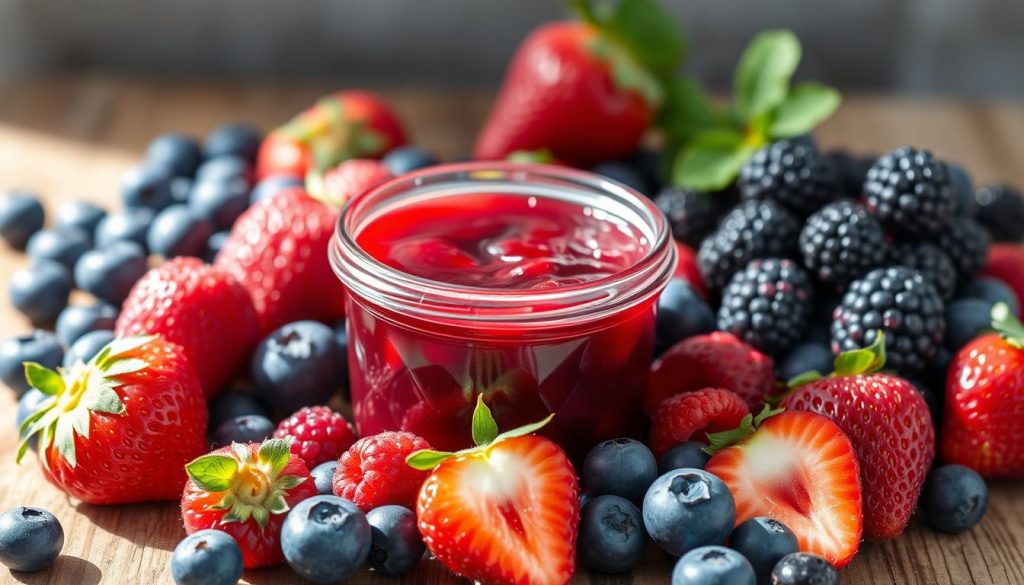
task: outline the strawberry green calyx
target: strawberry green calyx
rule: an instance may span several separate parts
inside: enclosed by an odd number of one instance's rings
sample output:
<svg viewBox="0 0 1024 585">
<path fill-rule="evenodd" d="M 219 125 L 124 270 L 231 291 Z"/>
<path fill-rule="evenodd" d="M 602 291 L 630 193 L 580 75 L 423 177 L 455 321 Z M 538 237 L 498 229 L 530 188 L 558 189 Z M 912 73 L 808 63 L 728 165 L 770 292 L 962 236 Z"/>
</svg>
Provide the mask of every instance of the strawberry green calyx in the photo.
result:
<svg viewBox="0 0 1024 585">
<path fill-rule="evenodd" d="M 287 492 L 303 483 L 307 478 L 293 475 L 281 475 L 291 457 L 289 440 L 271 439 L 261 443 L 255 457 L 249 445 L 232 443 L 230 453 L 215 453 L 202 456 L 186 465 L 186 471 L 194 483 L 205 491 L 222 494 L 220 501 L 215 505 L 215 509 L 227 510 L 221 521 L 225 523 L 246 522 L 252 517 L 262 530 L 273 515 L 284 514 L 290 509 L 285 499 Z"/>
<path fill-rule="evenodd" d="M 384 138 L 361 121 L 346 118 L 344 101 L 336 96 L 326 96 L 318 101 L 311 113 L 300 115 L 277 130 L 291 137 L 300 143 L 308 147 L 315 171 L 323 172 L 349 159 L 356 158 L 364 158 L 378 153 L 383 146 Z"/>
<path fill-rule="evenodd" d="M 98 412 L 106 415 L 123 416 L 126 411 L 126 405 L 117 391 L 123 376 L 144 370 L 149 366 L 146 361 L 129 355 L 156 338 L 149 336 L 114 339 L 87 363 L 80 362 L 66 369 L 50 370 L 38 364 L 29 362 L 25 364 L 25 374 L 29 384 L 47 396 L 34 413 L 26 419 L 19 430 L 23 438 L 16 458 L 20 462 L 28 447 L 30 438 L 39 435 L 39 448 L 41 453 L 52 446 L 72 470 L 77 466 L 75 438 L 89 439 L 91 417 Z M 48 458 L 44 456 L 41 460 L 44 466 L 48 465 Z"/>
<path fill-rule="evenodd" d="M 772 409 L 769 405 L 765 405 L 761 412 L 755 417 L 751 412 L 744 416 L 737 428 L 716 433 L 706 434 L 710 445 L 701 450 L 711 456 L 728 447 L 744 440 L 755 432 L 766 419 L 784 412 L 784 408 Z"/>
<path fill-rule="evenodd" d="M 422 471 L 430 471 L 449 458 L 475 453 L 479 453 L 496 444 L 508 439 L 529 435 L 538 431 L 549 423 L 553 419 L 554 413 L 540 421 L 522 426 L 499 434 L 499 429 L 488 406 L 484 403 L 484 395 L 479 393 L 472 419 L 472 438 L 476 446 L 456 452 L 445 452 L 426 449 L 414 452 L 407 457 L 406 462 L 409 466 Z"/>
<path fill-rule="evenodd" d="M 1012 314 L 1008 306 L 1004 303 L 998 303 L 993 306 L 991 313 L 992 323 L 993 329 L 1000 334 L 1005 341 L 1012 346 L 1018 349 L 1024 349 L 1024 324 Z"/>
<path fill-rule="evenodd" d="M 877 330 L 874 341 L 869 347 L 843 352 L 834 360 L 834 372 L 830 375 L 834 377 L 845 376 L 867 375 L 879 372 L 884 368 L 886 361 L 885 336 L 883 330 Z M 790 379 L 787 383 L 788 389 L 794 389 L 802 385 L 821 379 L 825 377 L 822 373 L 815 371 L 809 371 Z"/>
</svg>

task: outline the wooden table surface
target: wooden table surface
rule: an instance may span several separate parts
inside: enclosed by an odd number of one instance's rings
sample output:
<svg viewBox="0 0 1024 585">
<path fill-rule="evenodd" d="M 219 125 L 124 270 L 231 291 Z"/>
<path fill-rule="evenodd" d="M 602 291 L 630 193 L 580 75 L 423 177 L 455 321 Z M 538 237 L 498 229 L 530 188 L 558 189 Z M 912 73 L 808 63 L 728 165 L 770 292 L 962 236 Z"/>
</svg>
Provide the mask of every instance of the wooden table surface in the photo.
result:
<svg viewBox="0 0 1024 585">
<path fill-rule="evenodd" d="M 125 168 L 137 161 L 147 142 L 159 132 L 174 130 L 202 134 L 220 122 L 237 119 L 270 129 L 335 86 L 308 84 L 225 84 L 175 80 L 152 81 L 87 75 L 0 84 L 0 189 L 23 186 L 41 191 L 49 207 L 62 200 L 85 198 L 116 206 L 119 176 Z M 50 509 L 62 522 L 67 538 L 63 554 L 51 569 L 37 574 L 13 574 L 0 567 L 0 583 L 91 585 L 99 583 L 147 585 L 169 583 L 169 553 L 184 534 L 174 504 L 97 507 L 71 501 L 45 481 L 32 460 L 18 468 L 13 461 L 17 435 L 11 423 L 0 424 L 0 510 L 24 504 Z M 856 152 L 878 152 L 906 144 L 928 147 L 943 157 L 963 162 L 979 181 L 1006 179 L 1024 185 L 1024 103 L 989 103 L 860 96 L 847 99 L 838 114 L 818 131 L 823 146 L 842 145 Z M 1024 485 L 1012 483 L 993 484 L 989 512 L 980 526 L 961 536 L 940 535 L 925 529 L 917 518 L 902 538 L 886 543 L 865 543 L 855 561 L 842 572 L 843 583 L 851 585 L 1021 585 L 1024 581 Z M 382 92 L 391 98 L 407 123 L 416 143 L 449 158 L 468 152 L 476 129 L 486 114 L 491 96 L 486 92 L 428 92 L 397 88 Z M 671 561 L 653 549 L 645 565 L 633 575 L 609 577 L 580 571 L 575 583 L 616 584 L 668 582 Z M 404 583 L 445 583 L 457 581 L 436 562 L 423 561 Z M 0 338 L 19 334 L 29 327 L 4 298 L 0 303 Z M 301 583 L 286 567 L 245 573 L 246 582 L 257 584 Z M 0 252 L 0 271 L 4 292 L 11 272 L 26 262 L 24 257 L 5 249 Z M 0 412 L 13 421 L 16 404 L 10 392 L 1 391 Z M 364 570 L 350 581 L 361 585 L 395 582 Z"/>
</svg>

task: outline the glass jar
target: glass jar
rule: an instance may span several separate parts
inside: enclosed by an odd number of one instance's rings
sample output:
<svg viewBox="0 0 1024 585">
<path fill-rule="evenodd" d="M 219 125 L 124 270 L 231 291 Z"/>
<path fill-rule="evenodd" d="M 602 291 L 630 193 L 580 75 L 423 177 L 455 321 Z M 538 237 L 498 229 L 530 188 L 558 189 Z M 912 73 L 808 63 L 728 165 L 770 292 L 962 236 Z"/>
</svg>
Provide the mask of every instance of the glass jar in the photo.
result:
<svg viewBox="0 0 1024 585">
<path fill-rule="evenodd" d="M 389 430 L 407 430 L 425 438 L 435 449 L 456 450 L 471 446 L 470 419 L 478 394 L 483 393 L 501 429 L 508 429 L 555 415 L 553 421 L 541 431 L 578 459 L 594 444 L 608 438 L 637 435 L 643 430 L 642 399 L 646 387 L 654 339 L 656 299 L 675 269 L 675 250 L 665 218 L 647 198 L 618 183 L 590 173 L 554 166 L 485 162 L 438 166 L 393 179 L 352 200 L 343 210 L 330 248 L 331 265 L 346 287 L 351 397 L 357 427 L 363 436 Z M 620 232 L 634 234 L 641 252 L 620 270 L 585 281 L 562 283 L 548 287 L 484 286 L 457 284 L 403 271 L 368 253 L 361 236 L 371 225 L 375 234 L 397 209 L 407 214 L 449 196 L 470 202 L 479 195 L 490 210 L 493 201 L 518 205 L 523 201 L 502 198 L 548 198 L 554 209 L 563 204 L 575 206 L 589 216 L 614 220 Z"/>
</svg>

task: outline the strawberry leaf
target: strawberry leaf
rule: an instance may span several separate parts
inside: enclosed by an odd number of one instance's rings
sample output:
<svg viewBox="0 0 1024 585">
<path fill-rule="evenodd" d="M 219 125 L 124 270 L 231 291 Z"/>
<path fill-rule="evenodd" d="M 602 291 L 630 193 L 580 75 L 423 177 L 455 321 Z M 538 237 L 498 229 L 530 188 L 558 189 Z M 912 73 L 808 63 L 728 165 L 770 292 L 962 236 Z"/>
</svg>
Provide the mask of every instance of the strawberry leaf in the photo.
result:
<svg viewBox="0 0 1024 585">
<path fill-rule="evenodd" d="M 145 370 L 148 366 L 147 361 L 136 358 L 131 358 L 119 359 L 113 356 L 108 362 L 102 370 L 103 374 L 107 377 L 113 378 Z"/>
<path fill-rule="evenodd" d="M 612 4 L 606 3 L 592 10 L 590 0 L 578 0 L 573 3 L 593 25 L 598 27 L 602 34 L 613 40 L 631 54 L 633 58 L 653 73 L 660 75 L 670 74 L 678 67 L 684 55 L 686 47 L 675 16 L 656 0 L 620 0 Z"/>
<path fill-rule="evenodd" d="M 1004 303 L 998 303 L 993 306 L 991 313 L 992 326 L 1002 337 L 1007 343 L 1018 349 L 1024 349 L 1024 325 L 1013 315 L 1008 306 Z"/>
<path fill-rule="evenodd" d="M 111 385 L 105 383 L 101 383 L 94 386 L 90 384 L 84 397 L 84 403 L 88 410 L 95 412 L 102 412 L 117 415 L 123 415 L 126 411 L 125 405 L 120 397 Z"/>
<path fill-rule="evenodd" d="M 38 390 L 48 396 L 53 396 L 61 394 L 65 388 L 65 384 L 63 379 L 59 373 L 34 362 L 26 362 L 23 364 L 25 377 L 30 386 Z"/>
<path fill-rule="evenodd" d="M 769 405 L 765 405 L 760 413 L 755 416 L 751 413 L 744 416 L 737 428 L 716 433 L 706 433 L 709 445 L 702 450 L 709 455 L 713 455 L 726 448 L 743 441 L 753 434 L 765 420 L 784 411 L 784 408 L 772 409 Z"/>
<path fill-rule="evenodd" d="M 812 82 L 805 82 L 794 87 L 780 104 L 772 111 L 772 120 L 768 126 L 767 133 L 774 138 L 792 137 L 810 132 L 813 128 L 833 114 L 840 104 L 841 98 L 838 91 L 823 84 Z"/>
<path fill-rule="evenodd" d="M 268 500 L 266 507 L 271 514 L 283 514 L 289 511 L 290 508 L 287 503 L 283 495 L 283 494 L 278 493 Z"/>
<path fill-rule="evenodd" d="M 716 191 L 728 186 L 739 173 L 741 168 L 760 145 L 758 141 L 751 142 L 737 131 L 720 129 L 705 132 L 699 135 L 689 147 L 679 153 L 674 164 L 672 175 L 673 183 L 685 188 L 703 191 Z"/>
<path fill-rule="evenodd" d="M 657 122 L 674 142 L 687 143 L 701 133 L 715 127 L 721 119 L 707 94 L 696 79 L 691 76 L 681 76 L 666 83 L 666 97 Z"/>
<path fill-rule="evenodd" d="M 834 375 L 843 376 L 866 375 L 880 371 L 884 366 L 886 361 L 885 342 L 885 336 L 883 330 L 877 330 L 873 343 L 869 347 L 841 353 L 835 360 L 834 369 Z"/>
<path fill-rule="evenodd" d="M 269 521 L 270 517 L 270 513 L 268 509 L 260 506 L 256 506 L 251 509 L 251 516 L 257 523 L 260 529 L 264 529 Z"/>
<path fill-rule="evenodd" d="M 272 475 L 277 476 L 287 465 L 291 457 L 289 441 L 282 439 L 270 439 L 263 442 L 259 448 L 258 457 L 258 461 L 262 464 L 270 466 L 273 471 Z"/>
<path fill-rule="evenodd" d="M 291 475 L 287 475 L 285 476 L 281 476 L 275 483 L 276 486 L 283 490 L 290 490 L 302 484 L 307 478 Z"/>
<path fill-rule="evenodd" d="M 756 117 L 766 113 L 783 103 L 788 93 L 790 80 L 801 59 L 801 46 L 796 36 L 791 31 L 765 31 L 756 36 L 746 48 L 735 71 L 733 92 L 737 111 L 744 120 L 751 121 Z"/>
<path fill-rule="evenodd" d="M 540 421 L 522 426 L 502 433 L 496 437 L 493 443 L 496 443 L 507 439 L 529 435 L 538 431 L 548 424 L 554 417 L 554 412 L 544 419 Z"/>
<path fill-rule="evenodd" d="M 72 469 L 76 468 L 77 464 L 77 459 L 75 443 L 75 435 L 72 423 L 71 418 L 67 416 L 63 416 L 56 419 L 53 434 L 53 446 L 65 461 L 68 466 Z"/>
<path fill-rule="evenodd" d="M 215 455 L 211 454 L 199 457 L 186 465 L 186 470 L 189 476 L 201 489 L 211 492 L 222 492 L 228 490 L 238 470 L 238 463 L 235 458 L 227 455 Z"/>
<path fill-rule="evenodd" d="M 475 445 L 482 446 L 489 444 L 498 436 L 498 426 L 489 408 L 485 403 L 483 394 L 478 394 L 477 403 L 472 416 L 471 431 L 472 437 Z"/>
<path fill-rule="evenodd" d="M 786 384 L 787 388 L 794 389 L 805 384 L 822 379 L 824 377 L 820 372 L 813 370 L 795 376 L 787 381 Z"/>
<path fill-rule="evenodd" d="M 243 464 L 251 462 L 252 454 L 250 447 L 246 444 L 232 442 L 231 449 L 238 461 Z"/>
<path fill-rule="evenodd" d="M 415 469 L 423 471 L 430 471 L 437 467 L 443 461 L 455 455 L 453 452 L 443 452 L 426 449 L 417 451 L 409 455 L 406 459 L 406 464 Z"/>
<path fill-rule="evenodd" d="M 157 338 L 157 336 L 136 336 L 113 339 L 91 362 L 103 367 L 112 359 L 117 359 L 124 355 L 140 348 L 149 343 Z"/>
</svg>

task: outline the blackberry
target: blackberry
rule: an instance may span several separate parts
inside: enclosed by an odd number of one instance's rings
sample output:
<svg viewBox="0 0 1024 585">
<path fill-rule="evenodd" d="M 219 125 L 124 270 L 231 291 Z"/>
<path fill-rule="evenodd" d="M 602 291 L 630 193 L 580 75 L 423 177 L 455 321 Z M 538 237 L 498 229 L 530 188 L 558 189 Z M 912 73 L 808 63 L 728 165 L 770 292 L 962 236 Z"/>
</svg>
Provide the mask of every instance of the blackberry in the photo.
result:
<svg viewBox="0 0 1024 585">
<path fill-rule="evenodd" d="M 864 191 L 867 208 L 895 233 L 908 236 L 935 236 L 947 227 L 954 213 L 955 201 L 947 167 L 929 152 L 908 147 L 902 147 L 879 158 L 868 172 L 864 187 Z"/>
<path fill-rule="evenodd" d="M 831 163 L 835 169 L 840 191 L 844 197 L 856 199 L 861 196 L 867 173 L 877 157 L 873 156 L 857 156 L 841 149 L 835 149 L 824 155 Z"/>
<path fill-rule="evenodd" d="M 672 227 L 674 238 L 692 247 L 697 247 L 705 237 L 713 231 L 722 212 L 723 206 L 714 193 L 695 191 L 669 185 L 662 189 L 655 198 L 655 203 L 667 217 Z"/>
<path fill-rule="evenodd" d="M 976 221 L 966 217 L 956 217 L 944 232 L 937 237 L 934 241 L 941 250 L 950 258 L 957 273 L 957 279 L 960 284 L 964 284 L 969 281 L 986 265 L 990 243 L 990 237 L 987 231 Z"/>
<path fill-rule="evenodd" d="M 953 298 L 957 284 L 957 272 L 950 258 L 933 244 L 924 242 L 919 244 L 905 243 L 894 246 L 890 255 L 890 264 L 896 266 L 904 266 L 920 272 L 922 276 L 934 286 L 944 301 L 948 301 Z"/>
<path fill-rule="evenodd" d="M 800 228 L 799 221 L 782 207 L 770 201 L 748 201 L 737 206 L 725 216 L 717 230 L 703 241 L 698 252 L 698 265 L 705 284 L 716 290 L 722 289 L 736 271 L 744 267 L 751 259 L 772 257 L 789 258 L 794 257 Z"/>
<path fill-rule="evenodd" d="M 884 331 L 887 365 L 904 374 L 920 372 L 933 360 L 941 346 L 945 329 L 943 301 L 933 285 L 918 272 L 909 268 L 899 266 L 874 270 L 851 284 L 835 312 L 831 328 L 831 347 L 834 354 L 869 346 L 873 343 L 879 330 Z"/>
<path fill-rule="evenodd" d="M 722 293 L 722 300 L 717 319 L 718 329 L 731 333 L 756 348 L 770 355 L 776 355 L 785 350 L 800 339 L 807 325 L 812 304 L 814 289 L 812 281 L 807 272 L 794 261 L 787 259 L 768 258 L 752 260 L 745 268 L 734 275 Z"/>
<path fill-rule="evenodd" d="M 994 240 L 998 242 L 1020 242 L 1024 237 L 1024 197 L 1019 190 L 1009 185 L 1003 184 L 995 184 L 982 187 L 974 194 L 974 199 L 977 205 L 976 212 L 976 218 L 989 232 Z"/>
<path fill-rule="evenodd" d="M 745 200 L 772 200 L 799 216 L 805 217 L 836 198 L 838 191 L 837 175 L 829 159 L 821 156 L 811 141 L 794 139 L 782 139 L 761 148 L 742 167 L 737 183 Z"/>
<path fill-rule="evenodd" d="M 808 218 L 799 237 L 799 247 L 804 266 L 821 282 L 839 290 L 843 290 L 848 283 L 875 268 L 882 266 L 887 259 L 888 246 L 882 225 L 860 205 L 852 200 L 842 200 L 826 206 Z"/>
</svg>

